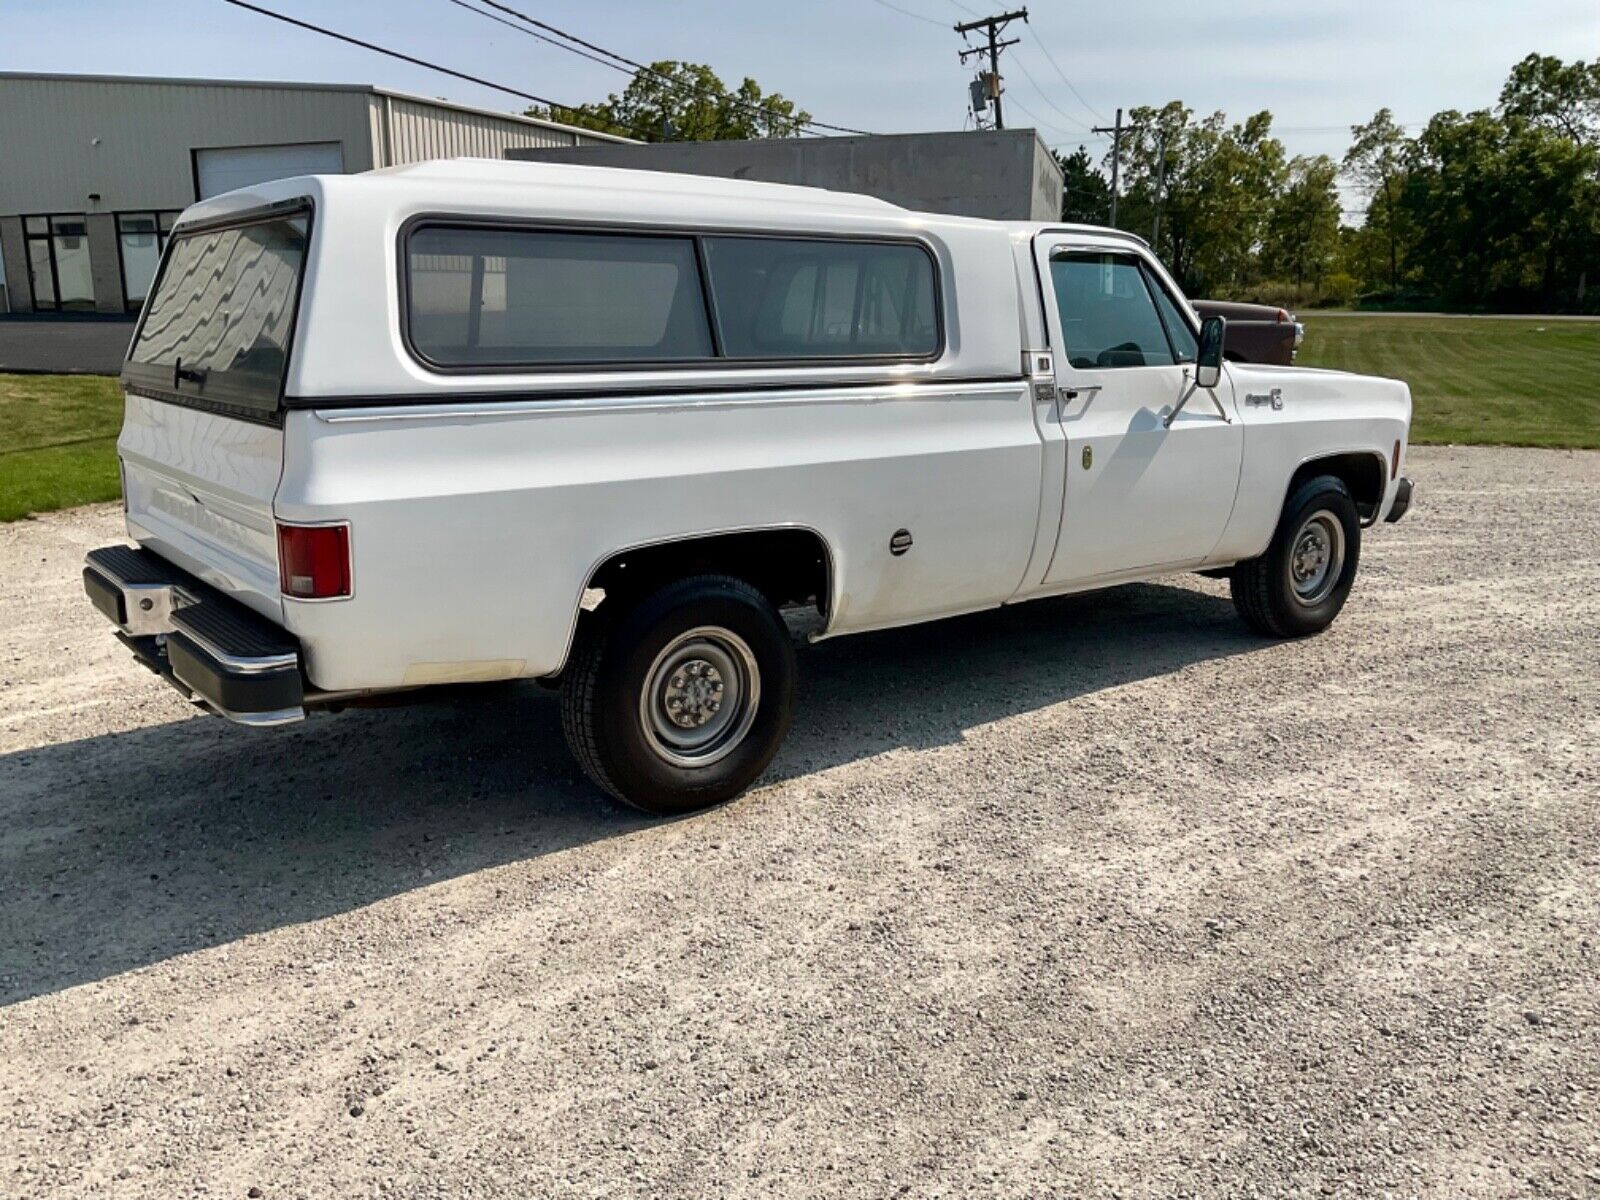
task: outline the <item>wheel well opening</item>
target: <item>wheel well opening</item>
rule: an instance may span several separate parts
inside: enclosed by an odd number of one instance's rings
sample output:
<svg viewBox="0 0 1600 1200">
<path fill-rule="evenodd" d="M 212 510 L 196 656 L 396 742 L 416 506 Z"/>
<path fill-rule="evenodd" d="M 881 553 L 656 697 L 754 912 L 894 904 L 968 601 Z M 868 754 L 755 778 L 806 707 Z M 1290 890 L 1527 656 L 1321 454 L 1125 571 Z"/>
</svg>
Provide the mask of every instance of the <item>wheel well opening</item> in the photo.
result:
<svg viewBox="0 0 1600 1200">
<path fill-rule="evenodd" d="M 604 591 L 607 600 L 618 595 L 640 596 L 676 579 L 698 574 L 725 574 L 740 578 L 762 591 L 775 606 L 812 605 L 825 620 L 828 616 L 832 591 L 832 561 L 827 545 L 819 534 L 809 529 L 787 528 L 710 535 L 656 544 L 620 552 L 605 560 L 592 575 L 586 587 Z"/>
<path fill-rule="evenodd" d="M 1362 451 L 1345 453 L 1312 460 L 1300 466 L 1291 480 L 1288 491 L 1292 493 L 1304 480 L 1321 475 L 1332 475 L 1340 479 L 1350 491 L 1363 522 L 1368 523 L 1375 519 L 1382 501 L 1385 483 L 1385 460 L 1379 453 Z"/>
</svg>

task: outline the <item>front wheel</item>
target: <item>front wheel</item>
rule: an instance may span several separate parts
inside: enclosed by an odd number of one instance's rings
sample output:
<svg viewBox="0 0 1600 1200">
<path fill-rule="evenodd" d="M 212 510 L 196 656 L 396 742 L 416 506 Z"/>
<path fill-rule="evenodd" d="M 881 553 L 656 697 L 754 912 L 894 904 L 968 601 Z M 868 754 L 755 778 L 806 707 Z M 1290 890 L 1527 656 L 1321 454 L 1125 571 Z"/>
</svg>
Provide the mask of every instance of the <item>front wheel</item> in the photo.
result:
<svg viewBox="0 0 1600 1200">
<path fill-rule="evenodd" d="M 562 682 L 562 721 L 568 744 L 587 775 L 601 788 L 632 806 L 660 816 L 685 813 L 729 800 L 749 786 L 771 762 L 791 722 L 795 667 L 793 646 L 780 615 L 760 592 L 738 578 L 707 575 L 677 581 L 648 596 L 612 623 L 599 622 L 582 633 Z"/>
<path fill-rule="evenodd" d="M 1347 486 L 1335 476 L 1316 476 L 1299 485 L 1289 497 L 1269 547 L 1262 556 L 1236 564 L 1230 577 L 1231 593 L 1238 613 L 1253 630 L 1266 636 L 1282 638 L 1303 636 L 1319 632 L 1331 624 L 1343 607 L 1356 576 L 1360 546 L 1360 517 Z"/>
</svg>

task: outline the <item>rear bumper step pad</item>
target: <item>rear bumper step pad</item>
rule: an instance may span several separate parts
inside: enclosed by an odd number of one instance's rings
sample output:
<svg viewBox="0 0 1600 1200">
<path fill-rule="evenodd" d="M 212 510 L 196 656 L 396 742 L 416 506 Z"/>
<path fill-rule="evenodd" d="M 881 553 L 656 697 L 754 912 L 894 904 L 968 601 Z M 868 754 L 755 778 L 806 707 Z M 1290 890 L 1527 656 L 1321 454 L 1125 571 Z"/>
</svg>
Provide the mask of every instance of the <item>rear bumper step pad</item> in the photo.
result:
<svg viewBox="0 0 1600 1200">
<path fill-rule="evenodd" d="M 1395 498 L 1385 519 L 1387 523 L 1395 523 L 1404 517 L 1411 506 L 1413 494 L 1413 482 L 1408 478 L 1402 477 L 1398 482 Z"/>
<path fill-rule="evenodd" d="M 141 662 L 220 715 L 248 725 L 274 725 L 303 718 L 305 689 L 299 644 L 288 633 L 148 550 L 114 545 L 89 552 L 83 574 L 85 589 L 93 604 L 117 626 L 124 641 Z"/>
</svg>

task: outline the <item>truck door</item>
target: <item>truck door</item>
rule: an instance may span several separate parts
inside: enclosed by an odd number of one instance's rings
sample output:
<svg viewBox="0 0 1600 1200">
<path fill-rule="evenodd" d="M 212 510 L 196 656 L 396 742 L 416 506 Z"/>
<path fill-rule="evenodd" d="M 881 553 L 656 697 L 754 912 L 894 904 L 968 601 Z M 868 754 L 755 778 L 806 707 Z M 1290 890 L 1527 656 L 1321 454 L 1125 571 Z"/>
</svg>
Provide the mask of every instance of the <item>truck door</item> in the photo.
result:
<svg viewBox="0 0 1600 1200">
<path fill-rule="evenodd" d="M 1170 416 L 1192 386 L 1198 323 L 1153 265 L 1124 243 L 1081 235 L 1043 233 L 1034 248 L 1056 367 L 1060 418 L 1067 442 L 1064 512 L 1054 556 L 1043 581 L 1046 587 L 1197 565 L 1217 546 L 1232 509 L 1240 475 L 1243 438 L 1227 373 L 1217 389 L 1192 395 L 1174 418 Z"/>
</svg>

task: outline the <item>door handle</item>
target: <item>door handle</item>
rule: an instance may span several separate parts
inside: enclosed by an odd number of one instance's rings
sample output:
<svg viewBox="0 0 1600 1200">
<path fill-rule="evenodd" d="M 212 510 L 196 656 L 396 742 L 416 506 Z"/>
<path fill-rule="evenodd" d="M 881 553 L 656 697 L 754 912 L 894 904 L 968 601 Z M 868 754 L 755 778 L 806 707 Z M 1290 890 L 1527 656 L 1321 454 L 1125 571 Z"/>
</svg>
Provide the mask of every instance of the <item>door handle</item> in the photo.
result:
<svg viewBox="0 0 1600 1200">
<path fill-rule="evenodd" d="M 1080 394 L 1086 394 L 1095 393 L 1103 389 L 1103 385 L 1084 385 L 1077 387 L 1062 388 L 1061 393 L 1063 399 L 1070 400 L 1078 398 Z"/>
</svg>

